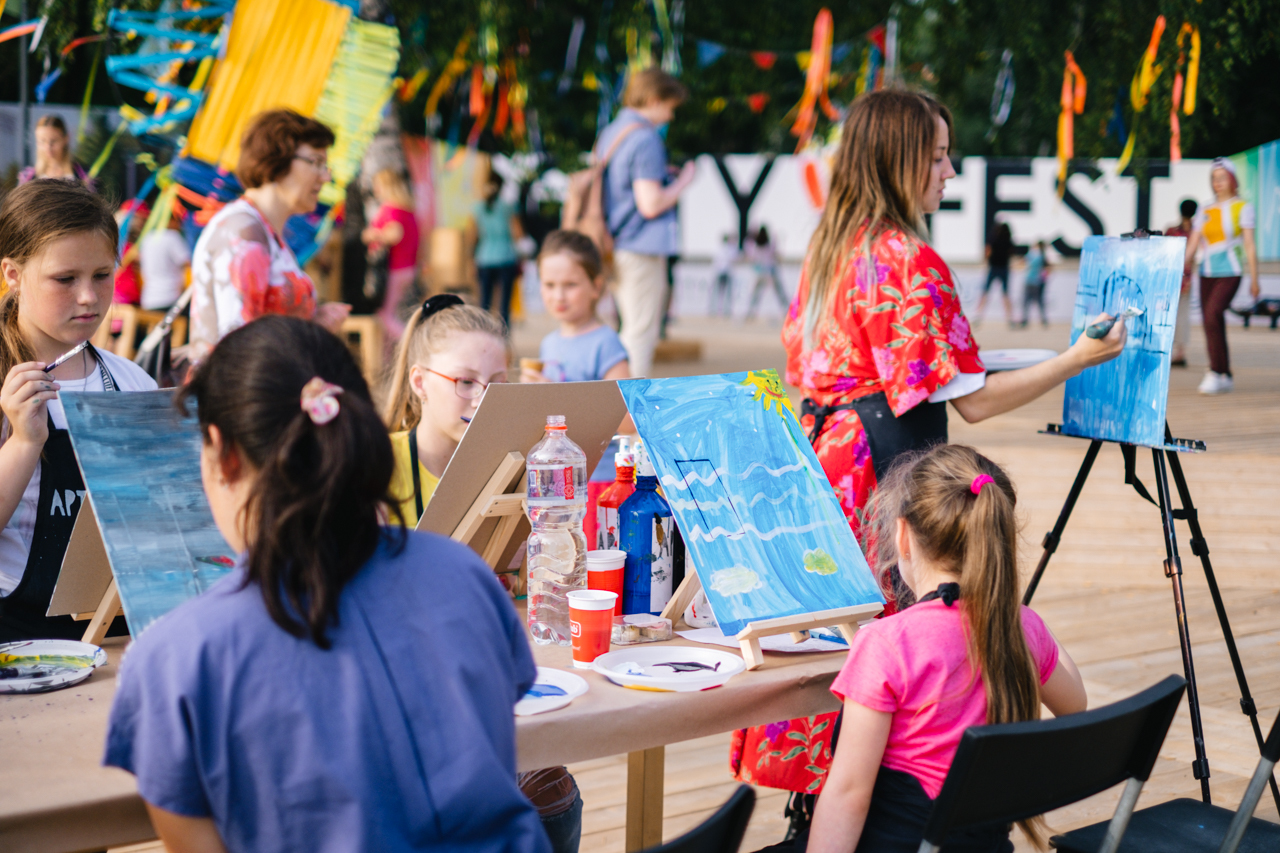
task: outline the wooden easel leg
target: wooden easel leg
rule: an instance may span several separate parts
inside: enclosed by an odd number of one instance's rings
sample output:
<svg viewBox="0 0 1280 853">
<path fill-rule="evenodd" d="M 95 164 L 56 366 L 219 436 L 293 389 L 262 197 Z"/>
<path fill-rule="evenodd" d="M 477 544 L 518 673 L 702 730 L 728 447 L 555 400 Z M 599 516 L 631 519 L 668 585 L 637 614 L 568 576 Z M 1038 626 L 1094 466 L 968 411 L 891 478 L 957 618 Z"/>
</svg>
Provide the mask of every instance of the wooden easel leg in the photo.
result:
<svg viewBox="0 0 1280 853">
<path fill-rule="evenodd" d="M 492 568 L 496 570 L 499 568 L 497 564 L 515 532 L 522 516 L 511 515 L 501 517 L 492 535 L 481 556 L 484 561 Z"/>
<path fill-rule="evenodd" d="M 700 581 L 692 565 L 686 557 L 686 573 L 683 580 L 662 611 L 660 615 L 664 618 L 670 619 L 674 625 L 680 618 L 701 588 Z"/>
<path fill-rule="evenodd" d="M 120 612 L 120 598 L 114 577 L 110 583 L 81 640 L 95 645 L 102 643 L 113 620 Z"/>
<path fill-rule="evenodd" d="M 807 630 L 805 631 L 795 631 L 790 633 L 790 636 L 793 642 L 798 644 L 807 640 L 811 637 Z"/>
<path fill-rule="evenodd" d="M 665 747 L 659 746 L 650 749 L 628 753 L 628 766 L 626 834 L 625 851 L 632 853 L 660 845 L 662 840 Z"/>
<path fill-rule="evenodd" d="M 746 664 L 746 670 L 753 670 L 758 668 L 763 665 L 764 659 L 759 639 L 755 637 L 745 639 L 741 639 L 740 644 L 743 657 Z"/>
<path fill-rule="evenodd" d="M 844 638 L 847 643 L 852 643 L 854 634 L 858 628 L 857 623 L 846 623 L 834 626 Z"/>
</svg>

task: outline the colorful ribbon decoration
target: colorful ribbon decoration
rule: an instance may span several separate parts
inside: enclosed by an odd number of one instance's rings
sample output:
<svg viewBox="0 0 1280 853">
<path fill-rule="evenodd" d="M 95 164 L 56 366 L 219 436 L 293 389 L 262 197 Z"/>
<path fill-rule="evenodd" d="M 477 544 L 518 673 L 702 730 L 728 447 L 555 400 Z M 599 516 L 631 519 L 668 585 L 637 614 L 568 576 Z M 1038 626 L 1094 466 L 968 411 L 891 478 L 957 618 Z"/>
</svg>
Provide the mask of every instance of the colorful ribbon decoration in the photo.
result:
<svg viewBox="0 0 1280 853">
<path fill-rule="evenodd" d="M 1012 64 L 1013 54 L 1012 49 L 1005 49 L 1002 54 L 1001 61 L 1001 67 L 996 79 L 991 104 L 990 117 L 992 126 L 987 135 L 988 142 L 994 140 L 996 133 L 1007 121 L 1011 111 L 1012 102 L 1015 92 L 1015 83 Z"/>
<path fill-rule="evenodd" d="M 1144 54 L 1139 67 L 1132 80 L 1130 88 L 1130 99 L 1134 112 L 1134 116 L 1128 139 L 1116 168 L 1116 174 L 1122 174 L 1128 166 L 1134 153 L 1138 132 L 1139 116 L 1145 108 L 1151 89 L 1163 68 L 1155 64 L 1159 43 L 1166 26 L 1166 19 L 1162 14 L 1156 20 L 1148 46 Z"/>
<path fill-rule="evenodd" d="M 16 38 L 34 33 L 40 26 L 42 19 L 36 18 L 12 26 L 4 30 L 0 31 L 0 43 Z"/>
<path fill-rule="evenodd" d="M 817 120 L 816 109 L 820 106 L 824 114 L 832 121 L 838 120 L 839 115 L 829 101 L 828 86 L 830 76 L 834 25 L 831 11 L 824 7 L 819 11 L 814 23 L 813 35 L 804 93 L 798 105 L 798 116 L 790 131 L 798 137 L 796 152 L 800 152 L 808 144 L 816 128 Z"/>
<path fill-rule="evenodd" d="M 1177 37 L 1176 43 L 1179 50 L 1178 65 L 1172 92 L 1170 115 L 1170 161 L 1176 163 L 1181 161 L 1179 108 L 1183 109 L 1185 115 L 1192 115 L 1195 109 L 1196 93 L 1201 45 L 1198 28 L 1184 21 Z M 1188 59 L 1184 46 L 1189 36 L 1190 42 L 1190 54 Z M 1183 71 L 1184 63 L 1186 67 L 1185 86 Z"/>
<path fill-rule="evenodd" d="M 1074 156 L 1074 116 L 1083 113 L 1085 102 L 1087 81 L 1069 49 L 1065 54 L 1065 63 L 1060 101 L 1062 110 L 1060 114 L 1058 128 L 1058 195 L 1061 199 L 1065 193 L 1069 162 Z"/>
</svg>

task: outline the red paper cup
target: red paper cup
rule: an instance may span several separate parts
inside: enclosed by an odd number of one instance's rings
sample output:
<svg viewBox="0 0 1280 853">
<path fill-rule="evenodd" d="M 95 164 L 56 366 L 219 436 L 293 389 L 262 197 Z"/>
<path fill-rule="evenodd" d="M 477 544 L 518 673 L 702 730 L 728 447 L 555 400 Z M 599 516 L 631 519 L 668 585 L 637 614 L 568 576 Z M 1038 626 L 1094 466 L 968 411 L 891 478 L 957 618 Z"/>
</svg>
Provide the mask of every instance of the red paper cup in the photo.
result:
<svg viewBox="0 0 1280 853">
<path fill-rule="evenodd" d="M 588 589 L 613 592 L 618 596 L 613 616 L 622 616 L 622 600 L 626 552 L 619 550 L 597 550 L 587 552 Z"/>
<path fill-rule="evenodd" d="M 595 659 L 609 650 L 614 608 L 619 597 L 615 592 L 589 589 L 571 591 L 567 593 L 569 608 L 570 627 L 573 667 L 589 669 Z"/>
</svg>

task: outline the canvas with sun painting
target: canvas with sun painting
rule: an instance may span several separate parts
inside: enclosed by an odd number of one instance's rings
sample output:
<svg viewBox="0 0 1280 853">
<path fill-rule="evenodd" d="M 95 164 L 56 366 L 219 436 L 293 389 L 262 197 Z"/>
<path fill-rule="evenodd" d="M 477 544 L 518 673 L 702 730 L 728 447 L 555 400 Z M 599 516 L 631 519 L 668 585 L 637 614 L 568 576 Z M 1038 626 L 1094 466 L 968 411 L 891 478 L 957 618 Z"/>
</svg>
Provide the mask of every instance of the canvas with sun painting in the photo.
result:
<svg viewBox="0 0 1280 853">
<path fill-rule="evenodd" d="M 625 380 L 618 382 L 684 537 L 689 555 L 723 632 L 732 637 L 749 622 L 883 602 L 883 598 L 775 370 L 728 374 L 664 379 Z"/>
</svg>

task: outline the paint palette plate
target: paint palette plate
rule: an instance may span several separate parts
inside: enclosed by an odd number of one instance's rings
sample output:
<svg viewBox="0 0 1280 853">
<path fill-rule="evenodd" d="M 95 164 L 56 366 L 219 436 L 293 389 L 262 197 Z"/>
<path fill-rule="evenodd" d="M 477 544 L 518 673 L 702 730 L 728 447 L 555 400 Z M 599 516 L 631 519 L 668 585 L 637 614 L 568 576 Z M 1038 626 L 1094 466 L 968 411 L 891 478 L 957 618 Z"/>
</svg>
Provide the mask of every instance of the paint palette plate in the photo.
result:
<svg viewBox="0 0 1280 853">
<path fill-rule="evenodd" d="M 538 666 L 535 684 L 515 705 L 515 715 L 520 716 L 529 716 L 559 709 L 568 705 L 575 698 L 587 692 L 589 688 L 588 683 L 578 675 L 562 670 Z"/>
<path fill-rule="evenodd" d="M 1056 350 L 1031 348 L 1012 348 L 1002 349 L 980 350 L 980 357 L 988 373 L 1021 369 L 1039 364 L 1052 358 L 1059 354 Z"/>
<path fill-rule="evenodd" d="M 721 686 L 733 676 L 745 670 L 745 664 L 741 657 L 727 652 L 701 648 L 663 645 L 649 648 L 626 648 L 604 654 L 594 661 L 593 669 L 614 683 L 628 688 L 666 692 L 689 692 L 705 690 Z"/>
<path fill-rule="evenodd" d="M 107 663 L 106 651 L 95 645 L 71 640 L 33 640 L 0 644 L 0 693 L 36 693 L 47 692 L 75 685 L 87 679 L 95 669 Z"/>
</svg>

